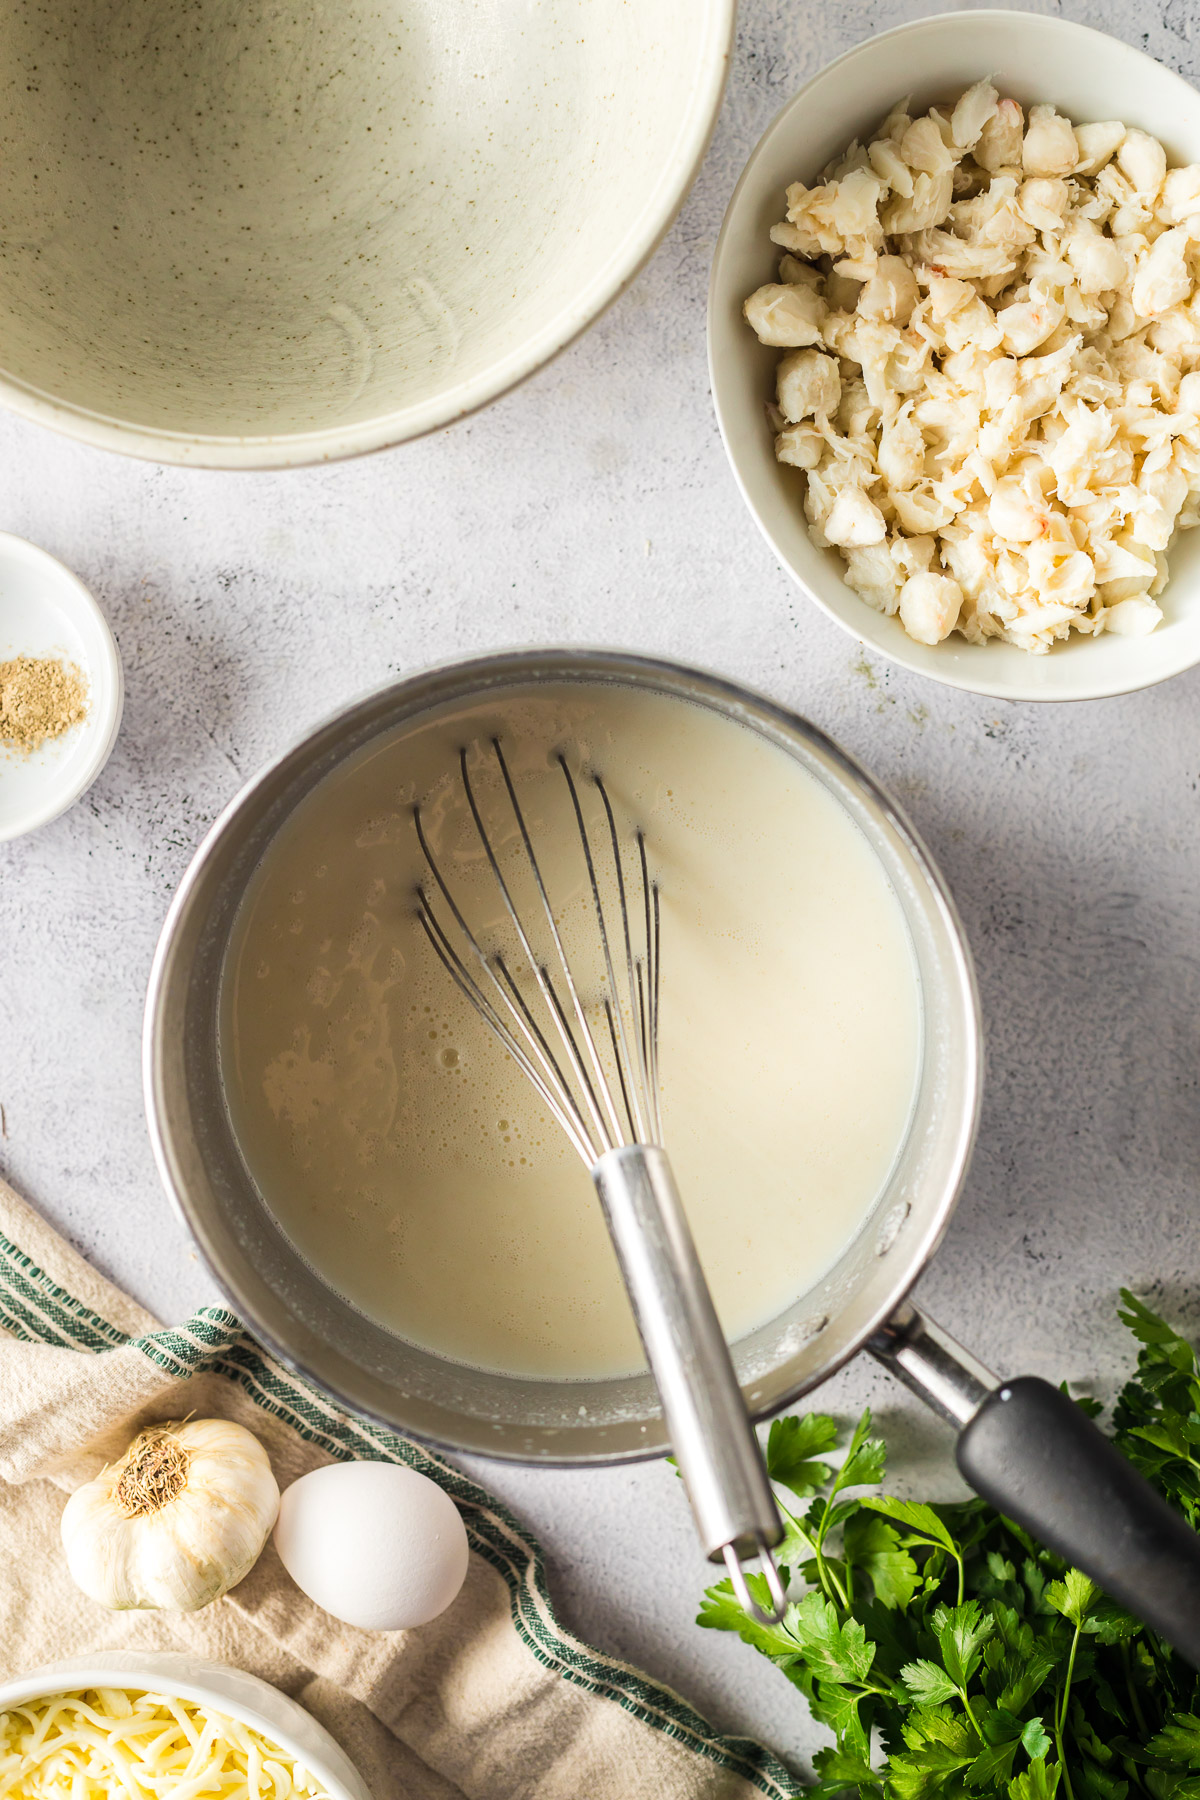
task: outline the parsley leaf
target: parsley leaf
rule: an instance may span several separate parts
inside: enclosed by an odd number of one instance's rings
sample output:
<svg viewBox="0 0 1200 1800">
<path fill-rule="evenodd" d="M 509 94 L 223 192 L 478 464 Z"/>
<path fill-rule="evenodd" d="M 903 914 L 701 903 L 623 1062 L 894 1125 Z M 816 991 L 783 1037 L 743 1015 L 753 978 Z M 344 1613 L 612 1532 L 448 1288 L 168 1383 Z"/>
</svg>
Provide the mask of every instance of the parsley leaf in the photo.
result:
<svg viewBox="0 0 1200 1800">
<path fill-rule="evenodd" d="M 919 1705 L 937 1705 L 952 1698 L 958 1691 L 956 1684 L 943 1669 L 931 1661 L 922 1659 L 906 1665 L 901 1672 L 901 1677 L 913 1701 Z"/>
<path fill-rule="evenodd" d="M 788 1616 L 792 1631 L 805 1656 L 806 1663 L 816 1679 L 826 1678 L 846 1682 L 860 1682 L 869 1674 L 875 1651 L 867 1643 L 863 1626 L 851 1616 L 842 1621 L 834 1605 L 822 1599 L 818 1592 L 810 1592 Z"/>
<path fill-rule="evenodd" d="M 869 1436 L 872 1419 L 868 1408 L 863 1414 L 856 1428 L 843 1465 L 838 1471 L 831 1489 L 831 1498 L 844 1490 L 860 1486 L 875 1485 L 882 1480 L 886 1465 L 886 1448 L 882 1441 Z"/>
<path fill-rule="evenodd" d="M 860 1571 L 870 1578 L 875 1596 L 883 1607 L 905 1609 L 922 1581 L 916 1563 L 902 1544 L 899 1534 L 881 1518 L 861 1509 L 848 1517 L 843 1528 L 843 1550 L 847 1569 L 856 1573 Z"/>
<path fill-rule="evenodd" d="M 1001 1743 L 985 1747 L 971 1765 L 965 1779 L 967 1787 L 971 1789 L 990 1787 L 1007 1780 L 1010 1775 L 1019 1745 L 1017 1739 L 1010 1739 Z"/>
<path fill-rule="evenodd" d="M 953 1608 L 939 1607 L 933 1616 L 933 1627 L 937 1635 L 947 1673 L 957 1688 L 966 1688 L 979 1665 L 981 1647 L 994 1629 L 993 1619 L 981 1616 L 979 1602 L 971 1601 Z"/>
<path fill-rule="evenodd" d="M 1022 1728 L 1019 1741 L 1032 1759 L 1045 1757 L 1051 1748 L 1051 1740 L 1045 1730 L 1041 1717 L 1028 1720 Z"/>
<path fill-rule="evenodd" d="M 734 1631 L 746 1642 L 775 1662 L 792 1660 L 800 1654 L 800 1647 L 785 1624 L 765 1625 L 745 1612 L 733 1592 L 732 1582 L 727 1578 L 706 1591 L 697 1623 L 710 1628 Z M 747 1581 L 752 1596 L 765 1608 L 771 1605 L 764 1578 L 748 1574 Z"/>
<path fill-rule="evenodd" d="M 947 1528 L 930 1506 L 882 1495 L 865 1498 L 861 1505 L 909 1526 L 914 1540 L 939 1544 L 953 1554 L 955 1550 L 954 1542 Z"/>
<path fill-rule="evenodd" d="M 885 1478 L 886 1452 L 864 1411 L 836 1468 L 845 1435 L 831 1416 L 813 1414 L 775 1421 L 768 1442 L 768 1470 L 780 1489 L 786 1535 L 777 1555 L 792 1576 L 794 1597 L 782 1624 L 766 1627 L 744 1614 L 727 1579 L 708 1590 L 698 1622 L 710 1628 L 734 1631 L 782 1670 L 837 1741 L 813 1760 L 819 1777 L 812 1800 L 854 1795 L 859 1800 L 1200 1800 L 1200 1675 L 1092 1583 L 979 1498 L 934 1506 L 873 1491 Z M 1194 1525 L 1200 1526 L 1200 1359 L 1191 1344 L 1133 1294 L 1122 1290 L 1122 1318 L 1138 1342 L 1137 1367 L 1112 1409 L 1112 1433 L 1119 1448 Z M 762 1577 L 749 1576 L 752 1594 L 766 1601 Z"/>
<path fill-rule="evenodd" d="M 801 1418 L 793 1416 L 775 1420 L 770 1427 L 766 1455 L 768 1475 L 800 1498 L 807 1498 L 819 1491 L 829 1480 L 832 1472 L 829 1465 L 817 1459 L 836 1447 L 838 1438 L 837 1427 L 833 1419 L 822 1415 L 808 1414 Z"/>
<path fill-rule="evenodd" d="M 1032 1762 L 1027 1771 L 1010 1782 L 1008 1786 L 1009 1800 L 1053 1800 L 1058 1788 L 1061 1775 L 1060 1765 L 1042 1760 Z"/>
<path fill-rule="evenodd" d="M 1052 1606 L 1078 1628 L 1083 1629 L 1091 1604 L 1098 1592 L 1095 1584 L 1078 1570 L 1069 1568 L 1063 1580 L 1052 1583 L 1045 1590 L 1046 1599 Z"/>
<path fill-rule="evenodd" d="M 1192 1715 L 1176 1715 L 1146 1746 L 1149 1753 L 1165 1762 L 1179 1764 L 1192 1771 L 1200 1770 L 1200 1717 Z"/>
</svg>

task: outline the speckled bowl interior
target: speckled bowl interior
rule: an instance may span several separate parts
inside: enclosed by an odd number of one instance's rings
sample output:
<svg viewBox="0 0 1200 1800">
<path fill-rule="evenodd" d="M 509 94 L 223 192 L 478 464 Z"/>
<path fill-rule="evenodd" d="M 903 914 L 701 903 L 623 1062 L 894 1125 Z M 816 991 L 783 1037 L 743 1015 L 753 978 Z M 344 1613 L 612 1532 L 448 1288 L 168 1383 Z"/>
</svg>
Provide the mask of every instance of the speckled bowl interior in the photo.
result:
<svg viewBox="0 0 1200 1800">
<path fill-rule="evenodd" d="M 17 409 L 94 442 L 158 458 L 229 466 L 313 461 L 395 443 L 477 406 L 530 371 L 579 331 L 627 282 L 673 218 L 704 150 L 722 91 L 734 0 L 287 0 L 10 0 L 0 21 L 0 392 Z"/>
</svg>

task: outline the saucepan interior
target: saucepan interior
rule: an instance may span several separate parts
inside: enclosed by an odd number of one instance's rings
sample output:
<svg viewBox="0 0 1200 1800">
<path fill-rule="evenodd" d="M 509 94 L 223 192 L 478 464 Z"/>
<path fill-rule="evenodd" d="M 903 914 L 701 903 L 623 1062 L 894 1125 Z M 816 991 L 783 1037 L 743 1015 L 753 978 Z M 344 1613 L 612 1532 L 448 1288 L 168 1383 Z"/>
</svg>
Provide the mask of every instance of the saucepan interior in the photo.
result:
<svg viewBox="0 0 1200 1800">
<path fill-rule="evenodd" d="M 586 1382 L 519 1379 L 470 1369 L 406 1343 L 353 1308 L 295 1252 L 250 1180 L 235 1142 L 223 1097 L 218 1038 L 218 999 L 223 958 L 246 885 L 284 820 L 326 775 L 375 739 L 431 710 L 518 685 L 576 680 L 638 686 L 712 708 L 776 743 L 836 796 L 874 847 L 902 907 L 920 980 L 923 1043 L 912 1122 L 889 1179 L 863 1227 L 828 1275 L 775 1318 L 735 1343 L 734 1358 L 747 1403 L 756 1415 L 767 1415 L 816 1384 L 852 1354 L 901 1299 L 939 1240 L 953 1206 L 973 1141 L 980 1074 L 978 1011 L 970 963 L 952 904 L 913 830 L 864 772 L 805 721 L 715 676 L 634 655 L 573 650 L 516 652 L 438 668 L 372 694 L 326 722 L 259 775 L 233 802 L 202 845 L 171 907 L 156 958 L 147 1006 L 145 1057 L 146 1100 L 156 1155 L 169 1193 L 215 1276 L 253 1332 L 287 1363 L 343 1402 L 393 1428 L 443 1446 L 508 1459 L 567 1464 L 614 1461 L 661 1454 L 666 1447 L 660 1409 L 649 1375 Z"/>
</svg>

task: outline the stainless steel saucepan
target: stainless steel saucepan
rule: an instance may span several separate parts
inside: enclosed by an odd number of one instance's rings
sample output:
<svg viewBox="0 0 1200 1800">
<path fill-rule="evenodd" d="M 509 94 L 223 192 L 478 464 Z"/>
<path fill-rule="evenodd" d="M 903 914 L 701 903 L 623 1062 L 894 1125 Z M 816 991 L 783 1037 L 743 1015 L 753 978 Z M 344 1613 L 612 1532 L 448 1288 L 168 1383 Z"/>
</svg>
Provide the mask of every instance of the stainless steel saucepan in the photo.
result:
<svg viewBox="0 0 1200 1800">
<path fill-rule="evenodd" d="M 216 1278 L 252 1331 L 283 1361 L 347 1405 L 399 1431 L 445 1448 L 529 1463 L 579 1466 L 661 1456 L 670 1449 L 650 1375 L 581 1383 L 517 1378 L 473 1370 L 408 1344 L 357 1312 L 297 1254 L 264 1203 L 238 1154 L 223 1095 L 218 1023 L 222 963 L 237 910 L 251 876 L 284 819 L 332 770 L 380 735 L 443 707 L 528 683 L 605 682 L 676 696 L 735 720 L 779 746 L 830 791 L 867 837 L 891 881 L 908 924 L 922 995 L 923 1041 L 919 1087 L 906 1143 L 869 1220 L 826 1277 L 778 1317 L 732 1346 L 735 1368 L 749 1412 L 763 1419 L 795 1401 L 866 1348 L 958 1430 L 958 1466 L 979 1492 L 1089 1574 L 1200 1666 L 1200 1541 L 1066 1398 L 1036 1377 L 1002 1381 L 906 1300 L 947 1227 L 969 1160 L 978 1118 L 981 1072 L 979 1009 L 971 962 L 953 904 L 930 857 L 899 810 L 854 761 L 802 718 L 718 676 L 633 654 L 572 649 L 505 653 L 445 666 L 403 680 L 344 709 L 263 770 L 228 807 L 197 852 L 169 911 L 151 975 L 145 1031 L 145 1100 L 155 1152 L 168 1192 Z"/>
</svg>

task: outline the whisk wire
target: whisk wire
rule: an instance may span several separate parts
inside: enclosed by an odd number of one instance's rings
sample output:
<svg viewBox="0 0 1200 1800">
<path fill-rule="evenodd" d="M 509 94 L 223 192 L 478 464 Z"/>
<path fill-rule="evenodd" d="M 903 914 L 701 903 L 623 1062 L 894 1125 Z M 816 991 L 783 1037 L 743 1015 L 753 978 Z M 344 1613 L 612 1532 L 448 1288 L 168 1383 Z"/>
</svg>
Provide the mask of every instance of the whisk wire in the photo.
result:
<svg viewBox="0 0 1200 1800">
<path fill-rule="evenodd" d="M 651 884 L 648 871 L 645 835 L 639 831 L 638 842 L 644 900 L 646 939 L 646 981 L 648 1024 L 647 1035 L 649 1070 L 648 1090 L 655 1123 L 656 1141 L 662 1143 L 661 1091 L 659 1079 L 658 1051 L 660 944 L 660 894 L 657 884 Z"/>
<path fill-rule="evenodd" d="M 569 1090 L 563 1082 L 558 1092 L 548 1083 L 465 965 L 430 907 L 424 890 L 419 890 L 419 919 L 440 961 L 538 1091 L 588 1168 L 595 1162 L 594 1147 L 579 1128 Z M 482 959 L 482 952 L 468 931 L 472 947 Z"/>
<path fill-rule="evenodd" d="M 496 969 L 506 985 L 528 1028 L 557 1077 L 565 1096 L 570 1100 L 572 1090 L 550 1042 L 541 1028 L 525 995 L 502 954 L 497 954 L 495 958 Z M 550 1003 L 557 1016 L 560 1032 L 566 1028 L 561 1006 L 547 971 L 542 968 Z M 581 1078 L 590 1091 L 591 1084 L 585 1068 Z M 588 1141 L 593 1157 L 597 1154 L 594 1141 L 589 1135 Z"/>
<path fill-rule="evenodd" d="M 529 1023 L 527 1002 L 516 988 L 502 959 L 496 959 L 521 1008 L 519 1013 L 509 992 L 502 986 L 447 883 L 428 842 L 419 805 L 414 807 L 414 822 L 420 847 L 444 900 L 467 945 L 473 959 L 515 1023 Z M 597 1156 L 595 1145 L 580 1115 L 571 1088 L 541 1031 L 534 1028 L 533 1047 L 546 1079 L 535 1077 L 539 1092 L 555 1107 L 555 1117 L 561 1121 L 564 1111 L 572 1120 L 570 1139 L 589 1168 Z M 474 980 L 431 908 L 424 889 L 418 889 L 421 919 L 445 966 L 452 972 L 458 985 L 493 1029 L 504 1025 L 483 987 Z M 506 1048 L 515 1056 L 513 1035 L 506 1027 L 496 1032 Z M 528 1058 L 517 1058 L 523 1069 L 529 1070 Z"/>
<path fill-rule="evenodd" d="M 602 801 L 606 816 L 615 871 L 622 933 L 624 943 L 629 997 L 637 1028 L 634 1034 L 636 1047 L 639 1079 L 635 1087 L 635 1097 L 645 1102 L 645 1109 L 649 1112 L 648 1091 L 649 1074 L 645 1030 L 646 1021 L 638 1002 L 640 982 L 640 964 L 636 973 L 623 861 L 619 836 L 612 806 L 603 780 L 597 774 L 593 779 Z M 641 1142 L 657 1141 L 651 1119 L 639 1113 L 638 1128 L 634 1139 Z"/>
<path fill-rule="evenodd" d="M 558 760 L 568 786 L 581 842 L 599 931 L 606 977 L 615 1015 L 616 1033 L 620 1043 L 618 1066 L 641 1072 L 641 1061 L 636 1061 L 630 1049 L 626 1020 L 615 973 L 608 923 L 600 891 L 598 876 L 577 787 L 565 757 L 560 754 Z M 634 1142 L 648 1141 L 648 1127 L 638 1082 L 631 1079 L 629 1085 L 633 1102 Z M 617 868 L 621 910 L 627 921 L 627 910 L 624 899 L 623 878 L 618 845 L 617 850 Z M 606 791 L 599 777 L 593 777 L 610 820 L 612 816 Z M 612 828 L 615 839 L 615 823 Z"/>
<path fill-rule="evenodd" d="M 648 1021 L 643 964 L 639 961 L 635 967 L 636 987 L 636 998 L 635 1015 L 639 1048 L 639 1060 L 644 1064 L 649 1063 L 646 1048 L 646 1036 Z M 659 1142 L 659 1136 L 653 1095 L 649 1097 L 654 1142 Z M 642 1070 L 644 1092 L 648 1085 L 648 1066 Z"/>
<path fill-rule="evenodd" d="M 571 1025 L 561 1000 L 543 964 L 542 972 L 546 979 L 545 995 L 549 1006 L 554 1013 L 556 1026 L 562 1040 L 574 1043 Z M 577 1077 L 589 1101 L 589 1111 L 594 1119 L 599 1119 L 599 1109 L 592 1077 L 584 1060 L 577 1052 L 572 1064 L 577 1072 Z M 612 1147 L 611 1136 L 605 1134 L 602 1126 L 599 1133 L 600 1143 L 593 1153 L 597 1157 Z M 607 1089 L 605 1084 L 605 1103 L 608 1107 Z"/>
<path fill-rule="evenodd" d="M 604 1002 L 604 1008 L 615 1067 L 620 1088 L 622 1100 L 631 1136 L 635 1131 L 635 1118 L 628 1091 L 621 1054 L 620 1046 L 611 1003 L 607 997 Z"/>
<path fill-rule="evenodd" d="M 493 737 L 492 745 L 566 984 L 577 1023 L 595 1078 L 603 1108 L 599 1104 L 581 1052 L 549 975 L 535 955 L 502 874 L 469 782 L 465 749 L 460 754 L 463 779 L 474 822 L 506 906 L 545 999 L 551 1009 L 573 1069 L 583 1091 L 603 1150 L 614 1148 L 624 1140 L 621 1126 L 605 1077 L 605 1073 L 567 955 L 525 819 L 500 742 Z"/>
<path fill-rule="evenodd" d="M 563 754 L 557 757 L 573 810 L 602 951 L 605 990 L 601 998 L 612 1065 L 602 1056 L 562 935 L 528 822 L 499 738 L 492 738 L 491 747 L 560 971 L 554 975 L 539 954 L 499 857 L 496 835 L 487 822 L 465 748 L 459 751 L 460 776 L 474 830 L 520 948 L 523 966 L 516 970 L 501 952 L 488 953 L 468 921 L 428 838 L 419 803 L 412 811 L 420 847 L 449 919 L 442 921 L 425 886 L 418 888 L 419 918 L 439 959 L 487 1025 L 531 1081 L 590 1169 L 611 1149 L 661 1141 L 661 1111 L 658 1091 L 659 891 L 651 877 L 644 835 L 637 832 L 634 866 L 643 886 L 640 911 L 645 947 L 634 942 L 631 882 L 613 804 L 601 776 L 590 776 L 601 800 L 616 885 L 606 897 L 578 782 Z M 620 927 L 610 915 L 615 904 Z"/>
</svg>

